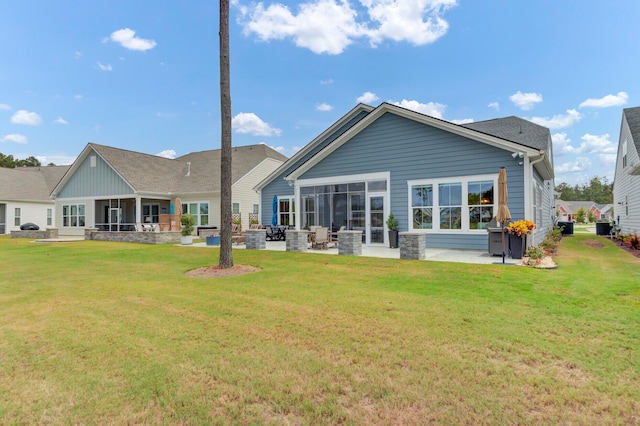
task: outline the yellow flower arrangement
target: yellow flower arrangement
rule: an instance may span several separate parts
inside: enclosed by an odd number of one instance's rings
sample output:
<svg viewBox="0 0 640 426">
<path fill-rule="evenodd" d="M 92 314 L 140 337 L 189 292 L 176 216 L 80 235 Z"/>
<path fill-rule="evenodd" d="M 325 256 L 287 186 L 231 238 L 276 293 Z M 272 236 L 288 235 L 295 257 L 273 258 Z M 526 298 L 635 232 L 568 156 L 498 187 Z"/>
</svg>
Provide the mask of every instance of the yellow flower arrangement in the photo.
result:
<svg viewBox="0 0 640 426">
<path fill-rule="evenodd" d="M 535 228 L 535 224 L 531 221 L 525 220 L 518 220 L 510 223 L 507 227 L 507 231 L 520 237 L 528 234 Z"/>
</svg>

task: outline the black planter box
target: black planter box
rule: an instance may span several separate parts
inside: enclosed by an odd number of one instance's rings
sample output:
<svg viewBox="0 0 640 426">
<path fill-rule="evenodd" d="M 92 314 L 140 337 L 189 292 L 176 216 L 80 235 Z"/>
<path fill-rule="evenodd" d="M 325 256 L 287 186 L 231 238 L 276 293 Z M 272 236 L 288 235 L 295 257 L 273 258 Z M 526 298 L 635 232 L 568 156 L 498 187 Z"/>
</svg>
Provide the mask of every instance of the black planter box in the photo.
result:
<svg viewBox="0 0 640 426">
<path fill-rule="evenodd" d="M 512 259 L 522 259 L 524 254 L 525 240 L 526 237 L 521 237 L 514 234 L 509 234 L 509 245 Z"/>
<path fill-rule="evenodd" d="M 391 248 L 398 248 L 399 244 L 398 242 L 399 238 L 399 231 L 393 231 L 389 230 L 388 232 L 390 249 Z"/>
</svg>

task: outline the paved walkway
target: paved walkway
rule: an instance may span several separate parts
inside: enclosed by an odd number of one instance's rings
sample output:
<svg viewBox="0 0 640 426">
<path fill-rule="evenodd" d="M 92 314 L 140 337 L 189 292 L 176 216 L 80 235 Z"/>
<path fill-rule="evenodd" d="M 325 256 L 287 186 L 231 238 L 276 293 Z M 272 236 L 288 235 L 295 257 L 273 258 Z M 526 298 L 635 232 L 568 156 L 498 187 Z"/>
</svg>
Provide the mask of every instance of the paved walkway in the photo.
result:
<svg viewBox="0 0 640 426">
<path fill-rule="evenodd" d="M 436 261 L 455 262 L 481 264 L 487 264 L 502 263 L 502 256 L 491 256 L 487 251 L 475 250 L 467 250 L 426 248 L 425 251 L 425 260 Z M 391 258 L 400 259 L 400 249 L 391 249 L 387 247 L 362 246 L 362 256 L 368 257 L 387 258 Z M 266 241 L 266 250 L 271 251 L 286 251 L 286 242 L 282 241 Z M 338 249 L 334 247 L 326 249 L 322 249 L 316 250 L 310 249 L 305 253 L 331 255 L 338 255 Z M 520 263 L 520 259 L 512 259 L 506 256 L 504 264 L 514 265 Z M 220 246 L 208 246 L 203 242 L 201 243 L 194 243 L 191 247 L 209 248 L 218 247 Z M 246 249 L 244 244 L 233 245 L 233 249 Z"/>
</svg>

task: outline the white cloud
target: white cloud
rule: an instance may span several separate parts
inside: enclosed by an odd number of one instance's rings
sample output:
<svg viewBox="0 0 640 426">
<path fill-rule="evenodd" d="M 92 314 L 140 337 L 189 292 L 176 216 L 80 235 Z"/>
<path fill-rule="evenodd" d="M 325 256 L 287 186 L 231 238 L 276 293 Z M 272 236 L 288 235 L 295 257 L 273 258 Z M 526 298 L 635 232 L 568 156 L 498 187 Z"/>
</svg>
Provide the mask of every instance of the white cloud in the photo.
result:
<svg viewBox="0 0 640 426">
<path fill-rule="evenodd" d="M 497 102 L 490 102 L 487 106 L 497 111 L 499 110 L 499 103 Z"/>
<path fill-rule="evenodd" d="M 437 118 L 442 119 L 444 111 L 447 106 L 439 103 L 430 102 L 425 104 L 414 100 L 409 101 L 404 99 L 400 102 L 393 102 L 393 104 L 412 110 L 431 116 Z"/>
<path fill-rule="evenodd" d="M 373 22 L 366 30 L 366 34 L 369 38 L 371 46 L 376 46 L 386 39 L 397 41 L 406 41 L 414 45 L 423 45 L 432 43 L 446 34 L 450 24 L 440 16 L 448 9 L 456 5 L 456 0 L 408 0 L 400 1 L 378 0 L 360 0 L 361 4 L 367 8 L 369 17 Z"/>
<path fill-rule="evenodd" d="M 334 80 L 332 79 L 327 79 L 325 80 L 321 80 L 320 83 L 322 85 L 328 85 L 333 84 Z"/>
<path fill-rule="evenodd" d="M 237 133 L 246 134 L 250 134 L 256 136 L 280 136 L 281 130 L 270 125 L 261 120 L 258 116 L 253 113 L 238 113 L 232 120 L 232 127 Z"/>
<path fill-rule="evenodd" d="M 176 156 L 176 151 L 171 149 L 166 149 L 168 150 L 164 150 L 157 154 L 156 155 L 160 157 L 171 159 L 174 159 Z"/>
<path fill-rule="evenodd" d="M 148 39 L 143 39 L 135 36 L 135 31 L 128 28 L 124 28 L 113 32 L 109 37 L 112 41 L 120 44 L 124 47 L 130 50 L 141 51 L 145 51 L 154 48 L 156 45 L 156 41 Z"/>
<path fill-rule="evenodd" d="M 317 111 L 327 112 L 333 110 L 333 106 L 330 105 L 326 103 L 322 103 L 315 106 Z"/>
<path fill-rule="evenodd" d="M 61 117 L 58 117 L 57 119 L 52 122 L 55 124 L 61 124 L 66 125 L 69 123 Z"/>
<path fill-rule="evenodd" d="M 41 124 L 41 117 L 37 113 L 24 110 L 19 110 L 12 116 L 11 121 L 12 123 L 17 124 L 30 125 L 35 126 Z"/>
<path fill-rule="evenodd" d="M 21 144 L 27 144 L 28 142 L 27 137 L 23 135 L 19 134 L 10 134 L 0 137 L 0 142 L 11 142 Z"/>
<path fill-rule="evenodd" d="M 83 95 L 79 94 L 76 94 L 74 97 L 75 100 L 81 100 L 83 99 Z"/>
<path fill-rule="evenodd" d="M 533 117 L 529 120 L 542 126 L 548 127 L 550 129 L 557 129 L 569 127 L 578 122 L 582 117 L 582 115 L 574 109 L 570 109 L 572 110 L 567 110 L 567 114 L 561 114 L 555 115 L 551 118 L 545 117 Z"/>
<path fill-rule="evenodd" d="M 58 165 L 70 165 L 75 161 L 77 157 L 73 157 L 60 154 L 62 155 L 58 155 L 36 156 L 36 157 L 43 165 L 47 165 L 51 163 Z"/>
<path fill-rule="evenodd" d="M 584 134 L 581 138 L 581 142 L 579 146 L 573 146 L 566 133 L 557 133 L 552 135 L 552 139 L 554 147 L 554 153 L 559 155 L 564 154 L 595 154 L 601 156 L 607 156 L 611 155 L 615 156 L 617 153 L 617 144 L 609 139 L 610 135 L 609 134 L 599 135 L 592 135 L 588 133 Z M 608 157 L 602 157 L 604 158 L 608 160 Z"/>
<path fill-rule="evenodd" d="M 576 152 L 576 148 L 571 145 L 571 139 L 568 138 L 566 133 L 557 133 L 551 135 L 553 144 L 553 150 L 554 154 L 558 155 L 563 154 L 570 154 Z"/>
<path fill-rule="evenodd" d="M 0 102 L 0 110 L 9 110 L 12 108 L 7 104 L 1 104 Z"/>
<path fill-rule="evenodd" d="M 78 59 L 82 57 L 82 53 L 78 51 L 74 51 L 76 52 L 74 54 L 76 59 Z"/>
<path fill-rule="evenodd" d="M 585 157 L 578 157 L 573 161 L 563 163 L 555 168 L 555 173 L 577 173 L 589 170 L 592 166 L 592 163 L 589 158 Z"/>
<path fill-rule="evenodd" d="M 470 118 L 467 118 L 463 119 L 458 119 L 450 120 L 452 123 L 460 125 L 461 124 L 465 124 L 474 122 L 474 119 Z"/>
<path fill-rule="evenodd" d="M 510 99 L 515 105 L 523 110 L 529 110 L 533 108 L 536 103 L 540 103 L 543 99 L 541 94 L 533 93 L 523 93 L 519 91 L 509 97 Z"/>
<path fill-rule="evenodd" d="M 347 0 L 312 0 L 298 6 L 296 13 L 291 11 L 287 6 L 277 3 L 265 7 L 262 2 L 240 8 L 243 16 L 244 35 L 255 34 L 261 41 L 292 39 L 296 46 L 306 48 L 317 54 L 340 54 L 357 39 L 367 39 L 373 48 L 386 39 L 409 42 L 415 45 L 422 45 L 434 42 L 446 33 L 449 25 L 442 17 L 445 11 L 456 4 L 457 0 L 406 0 L 402 1 L 378 0 L 361 0 L 357 6 L 365 8 L 368 19 L 362 19 L 358 22 L 356 18 L 365 16 L 354 9 Z"/>
<path fill-rule="evenodd" d="M 607 95 L 602 98 L 597 99 L 589 98 L 583 102 L 578 106 L 581 108 L 586 107 L 603 108 L 615 106 L 620 106 L 626 104 L 628 99 L 628 94 L 625 92 L 618 92 L 618 95 Z"/>
<path fill-rule="evenodd" d="M 105 71 L 112 71 L 112 66 L 109 64 L 105 64 L 107 65 L 100 63 L 102 62 L 97 62 L 97 64 L 100 70 Z"/>
<path fill-rule="evenodd" d="M 579 152 L 587 154 L 617 154 L 617 144 L 609 140 L 609 135 L 607 134 L 599 136 L 597 135 L 592 135 L 587 133 L 581 137 L 582 141 L 580 145 Z"/>
<path fill-rule="evenodd" d="M 375 94 L 371 92 L 368 91 L 364 93 L 359 97 L 355 100 L 359 103 L 370 104 L 379 100 L 379 97 Z"/>
</svg>

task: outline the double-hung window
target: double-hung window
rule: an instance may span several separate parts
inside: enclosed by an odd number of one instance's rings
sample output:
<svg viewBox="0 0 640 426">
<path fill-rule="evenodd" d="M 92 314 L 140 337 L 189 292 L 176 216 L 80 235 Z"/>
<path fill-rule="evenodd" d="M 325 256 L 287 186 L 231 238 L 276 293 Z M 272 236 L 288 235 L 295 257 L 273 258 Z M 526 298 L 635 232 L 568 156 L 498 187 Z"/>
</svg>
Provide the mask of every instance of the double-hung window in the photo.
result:
<svg viewBox="0 0 640 426">
<path fill-rule="evenodd" d="M 415 185 L 411 187 L 411 200 L 413 224 L 413 229 L 433 229 L 433 202 L 434 198 L 433 189 L 433 185 L 429 184 L 425 184 L 423 185 Z"/>
<path fill-rule="evenodd" d="M 193 216 L 196 226 L 204 226 L 209 225 L 209 202 L 191 202 L 187 203 L 182 203 L 182 210 L 183 214 L 189 213 Z"/>
<path fill-rule="evenodd" d="M 489 221 L 494 217 L 497 201 L 494 190 L 497 186 L 497 175 L 481 175 L 453 178 L 408 181 L 409 211 L 413 230 L 423 230 L 427 232 L 452 232 L 485 230 Z"/>
<path fill-rule="evenodd" d="M 62 211 L 63 223 L 63 227 L 85 227 L 85 204 L 71 204 L 69 205 L 63 205 Z"/>
<path fill-rule="evenodd" d="M 444 183 L 438 184 L 439 205 L 440 229 L 462 229 L 462 184 L 459 182 L 455 182 L 451 183 Z"/>
</svg>

